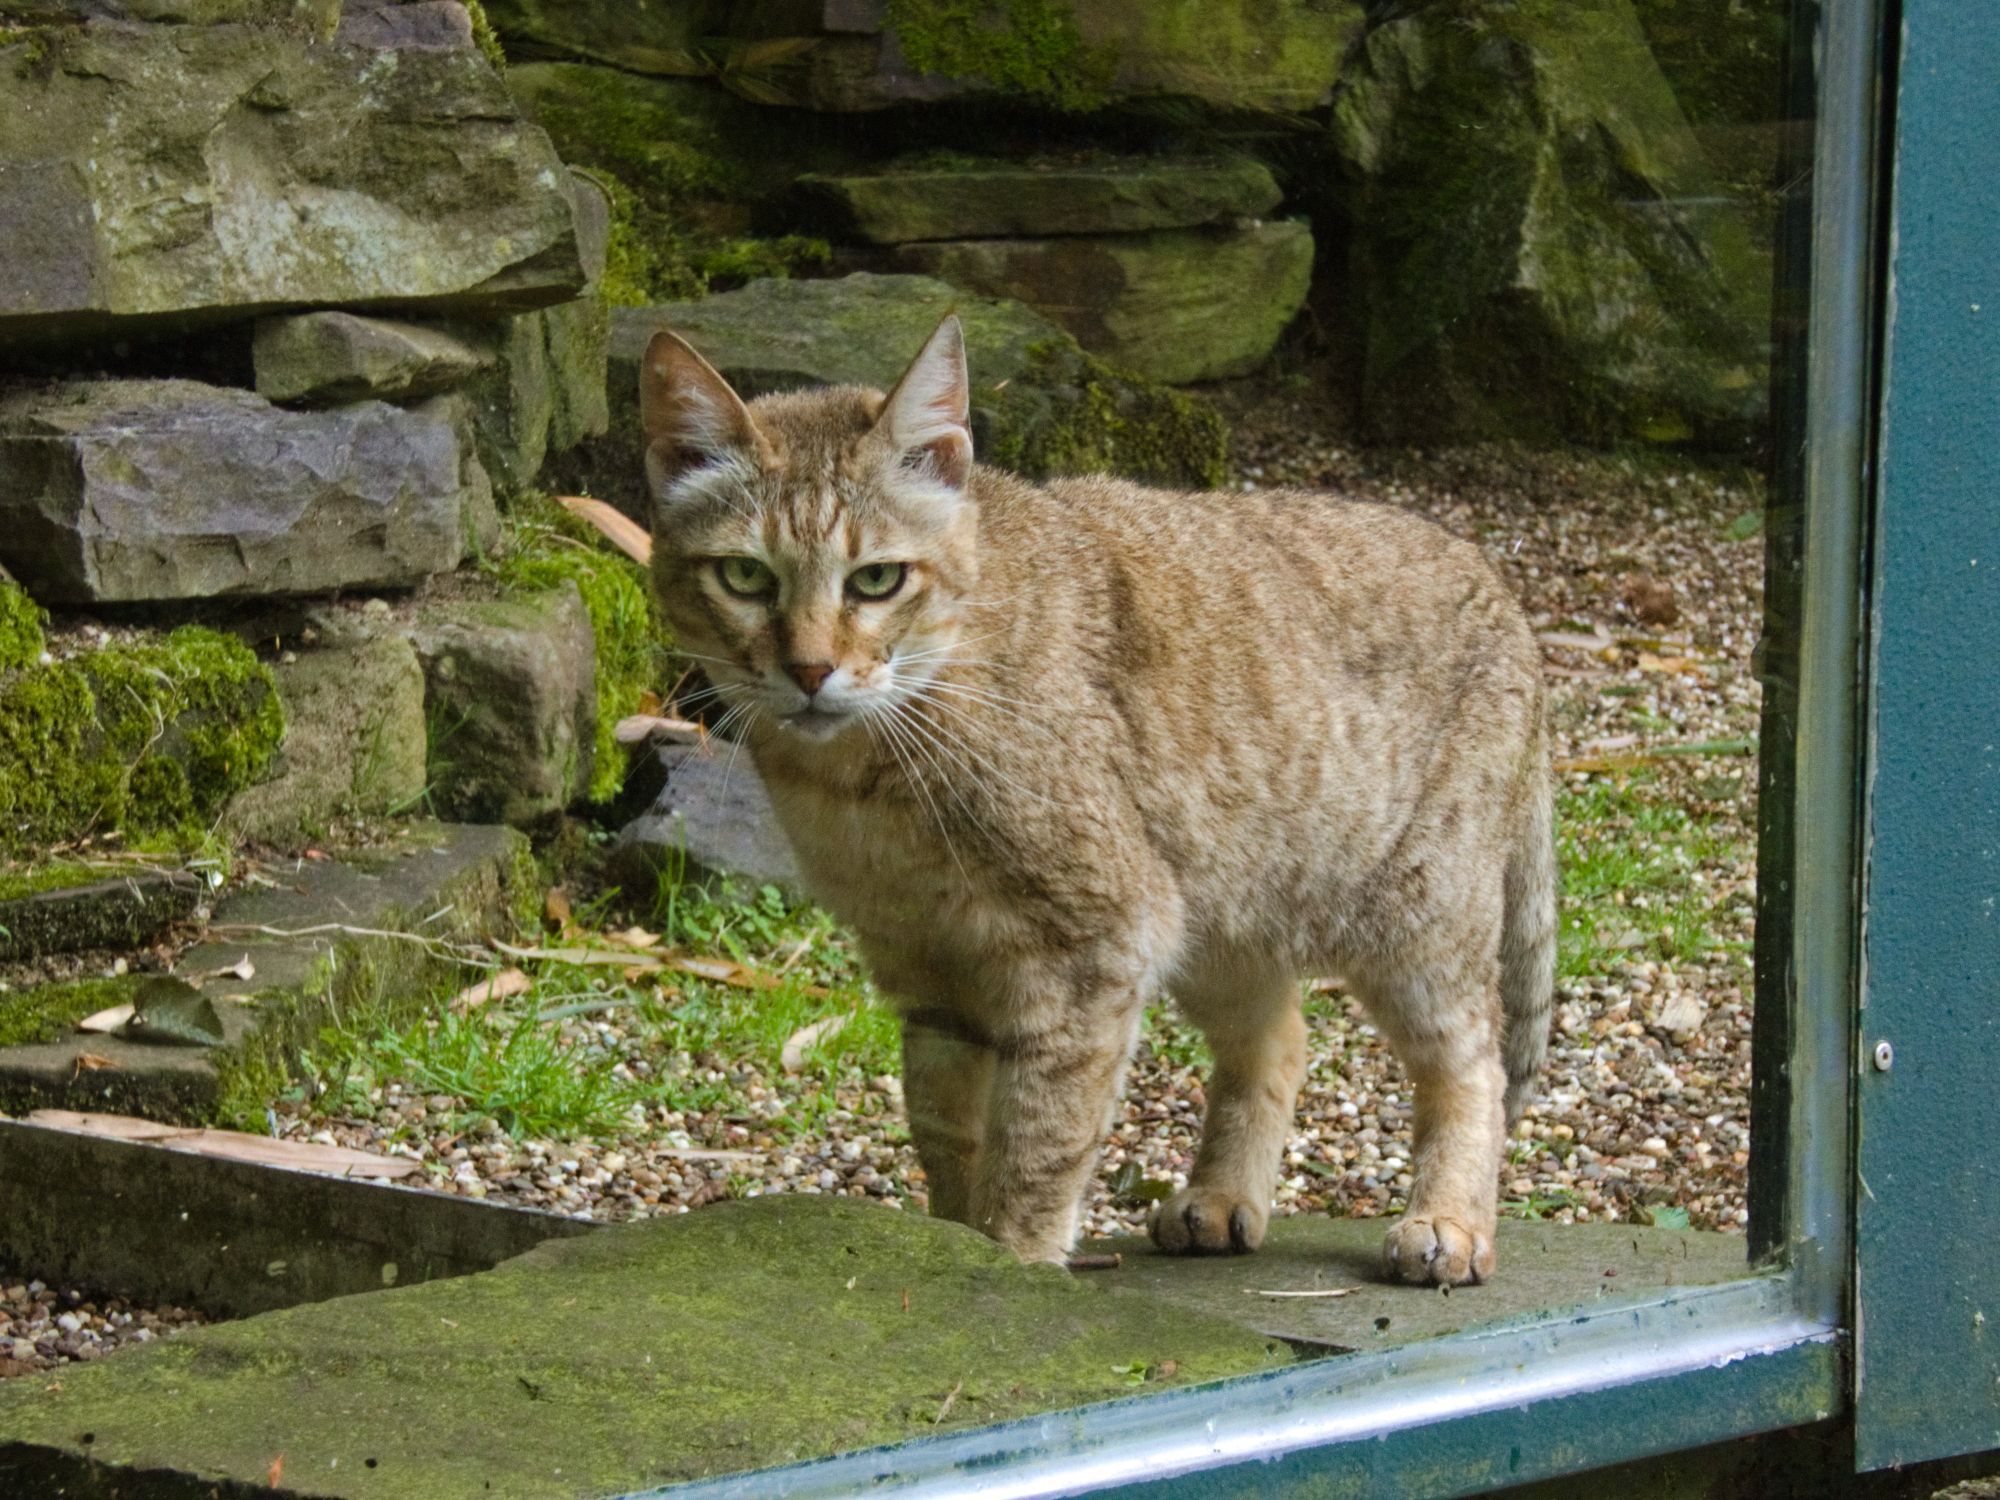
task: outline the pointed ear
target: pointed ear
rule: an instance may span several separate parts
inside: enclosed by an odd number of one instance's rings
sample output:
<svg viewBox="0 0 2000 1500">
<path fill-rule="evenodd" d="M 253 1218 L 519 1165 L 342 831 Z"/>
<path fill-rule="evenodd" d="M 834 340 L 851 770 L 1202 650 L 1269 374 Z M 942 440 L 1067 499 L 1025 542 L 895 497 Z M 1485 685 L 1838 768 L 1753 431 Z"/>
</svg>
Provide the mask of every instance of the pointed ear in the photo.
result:
<svg viewBox="0 0 2000 1500">
<path fill-rule="evenodd" d="M 886 434 L 903 464 L 920 470 L 952 490 L 962 489 L 971 477 L 973 450 L 969 427 L 969 385 L 961 327 L 955 315 L 947 314 L 887 399 L 876 430 Z"/>
<path fill-rule="evenodd" d="M 639 396 L 647 473 L 656 498 L 661 498 L 681 474 L 712 459 L 740 455 L 760 470 L 775 467 L 775 454 L 767 438 L 758 428 L 746 405 L 717 371 L 678 335 L 664 330 L 653 335 L 641 363 Z"/>
</svg>

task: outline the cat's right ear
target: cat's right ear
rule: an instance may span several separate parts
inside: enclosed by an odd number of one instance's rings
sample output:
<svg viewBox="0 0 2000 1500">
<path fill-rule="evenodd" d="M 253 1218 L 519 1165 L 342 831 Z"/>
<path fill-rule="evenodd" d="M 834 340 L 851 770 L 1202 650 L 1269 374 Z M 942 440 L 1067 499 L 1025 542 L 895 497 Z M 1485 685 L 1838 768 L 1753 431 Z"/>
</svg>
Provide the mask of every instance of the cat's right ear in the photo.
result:
<svg viewBox="0 0 2000 1500">
<path fill-rule="evenodd" d="M 668 330 L 654 334 L 641 361 L 639 398 L 647 475 L 656 503 L 663 500 L 676 481 L 688 471 L 719 459 L 740 458 L 761 472 L 775 466 L 775 453 L 743 401 L 716 370 L 684 340 Z"/>
<path fill-rule="evenodd" d="M 886 401 L 876 427 L 887 434 L 901 464 L 915 468 L 951 491 L 961 491 L 971 477 L 973 452 L 969 423 L 969 383 L 962 330 L 955 314 L 946 314 Z"/>
</svg>

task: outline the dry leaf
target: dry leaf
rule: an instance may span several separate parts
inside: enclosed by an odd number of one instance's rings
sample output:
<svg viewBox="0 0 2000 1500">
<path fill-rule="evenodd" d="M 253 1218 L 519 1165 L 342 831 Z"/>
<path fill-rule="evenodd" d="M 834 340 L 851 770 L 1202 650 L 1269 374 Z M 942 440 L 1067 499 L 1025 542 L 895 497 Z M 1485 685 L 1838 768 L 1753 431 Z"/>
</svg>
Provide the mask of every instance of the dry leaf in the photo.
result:
<svg viewBox="0 0 2000 1500">
<path fill-rule="evenodd" d="M 602 965 L 635 966 L 642 972 L 652 972 L 668 966 L 662 960 L 634 954 L 631 950 L 594 949 L 581 947 L 539 947 L 525 948 L 497 941 L 492 945 L 506 955 L 515 959 L 557 962 L 577 966 L 598 966 Z"/>
<path fill-rule="evenodd" d="M 705 732 L 700 724 L 685 719 L 642 713 L 622 718 L 614 728 L 614 738 L 621 744 L 629 745 L 651 740 L 663 740 L 675 742 L 702 742 Z"/>
<path fill-rule="evenodd" d="M 421 1171 L 421 1162 L 411 1158 L 389 1157 L 353 1149 L 212 1128 L 183 1128 L 121 1115 L 47 1110 L 30 1113 L 27 1121 L 89 1134 L 189 1151 L 204 1155 L 341 1176 L 396 1179 Z"/>
<path fill-rule="evenodd" d="M 652 539 L 646 529 L 606 502 L 583 497 L 559 496 L 557 502 L 599 531 L 613 545 L 641 564 L 650 563 Z"/>
<path fill-rule="evenodd" d="M 447 1003 L 451 1013 L 462 1014 L 497 999 L 503 999 L 522 994 L 532 987 L 533 982 L 525 972 L 517 968 L 506 968 L 462 990 Z"/>
<path fill-rule="evenodd" d="M 99 1011 L 77 1022 L 76 1030 L 92 1033 L 112 1033 L 117 1031 L 134 1015 L 134 1006 L 128 1003 Z"/>
<path fill-rule="evenodd" d="M 284 1465 L 284 1455 L 280 1452 L 271 1462 L 267 1471 L 268 1487 L 275 1490 L 281 1487 L 283 1481 Z"/>
<path fill-rule="evenodd" d="M 74 1073 L 121 1070 L 121 1065 L 113 1059 L 99 1055 L 85 1052 L 77 1055 L 74 1064 Z"/>
<path fill-rule="evenodd" d="M 1553 767 L 1560 772 L 1574 771 L 1578 772 L 1605 773 L 1631 771 L 1645 764 L 1647 757 L 1640 754 L 1622 755 L 1591 755 L 1556 759 Z"/>
<path fill-rule="evenodd" d="M 659 934 L 648 933 L 642 928 L 636 926 L 617 932 L 608 932 L 603 935 L 607 941 L 618 945 L 635 949 L 649 949 L 657 946 L 661 939 Z"/>
<path fill-rule="evenodd" d="M 1572 631 L 1551 630 L 1536 633 L 1538 640 L 1546 646 L 1595 652 L 1600 652 L 1614 646 L 1616 641 L 1608 632 L 1599 627 L 1589 634 Z"/>
<path fill-rule="evenodd" d="M 852 1019 L 851 1014 L 837 1014 L 811 1023 L 795 1032 L 786 1040 L 781 1050 L 781 1066 L 787 1074 L 798 1074 L 804 1067 L 806 1050 L 820 1042 L 830 1040 L 844 1030 Z"/>
<path fill-rule="evenodd" d="M 246 982 L 254 977 L 256 969 L 246 952 L 236 963 L 185 977 L 195 984 L 218 978 L 233 978 Z"/>
<path fill-rule="evenodd" d="M 1268 1298 L 1285 1299 L 1328 1299 L 1345 1297 L 1359 1291 L 1359 1287 L 1304 1290 L 1267 1290 L 1246 1288 L 1244 1293 Z"/>
<path fill-rule="evenodd" d="M 1637 665 L 1641 671 L 1655 673 L 1684 674 L 1699 674 L 1700 665 L 1683 656 L 1665 657 L 1642 651 L 1638 656 Z"/>
<path fill-rule="evenodd" d="M 557 924 L 560 928 L 567 929 L 572 925 L 573 918 L 571 904 L 565 891 L 558 887 L 548 889 L 545 898 L 545 914 L 549 920 Z"/>
<path fill-rule="evenodd" d="M 650 689 L 645 689 L 640 692 L 637 711 L 641 715 L 659 715 L 664 707 L 664 701 L 658 693 Z"/>
<path fill-rule="evenodd" d="M 79 1112 L 56 1109 L 44 1109 L 31 1112 L 26 1118 L 27 1123 L 135 1141 L 156 1140 L 181 1133 L 184 1128 L 136 1117 L 90 1112 Z"/>
</svg>

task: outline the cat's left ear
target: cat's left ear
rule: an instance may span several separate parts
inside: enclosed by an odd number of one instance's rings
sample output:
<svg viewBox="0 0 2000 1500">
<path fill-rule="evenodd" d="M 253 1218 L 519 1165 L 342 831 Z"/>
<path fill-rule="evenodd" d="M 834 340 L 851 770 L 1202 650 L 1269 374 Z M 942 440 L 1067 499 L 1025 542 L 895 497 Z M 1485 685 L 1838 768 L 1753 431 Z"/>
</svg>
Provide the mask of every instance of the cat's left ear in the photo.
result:
<svg viewBox="0 0 2000 1500">
<path fill-rule="evenodd" d="M 969 386 L 962 330 L 955 314 L 946 315 L 887 399 L 876 429 L 887 435 L 901 463 L 953 490 L 962 490 L 972 476 L 973 448 L 969 427 Z"/>
</svg>

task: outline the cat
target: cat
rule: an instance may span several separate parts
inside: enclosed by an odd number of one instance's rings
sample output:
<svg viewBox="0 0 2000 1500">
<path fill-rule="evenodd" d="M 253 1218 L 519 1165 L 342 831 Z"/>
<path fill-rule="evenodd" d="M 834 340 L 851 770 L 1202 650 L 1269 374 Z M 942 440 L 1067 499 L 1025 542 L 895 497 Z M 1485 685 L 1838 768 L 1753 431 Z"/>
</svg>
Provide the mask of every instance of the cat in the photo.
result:
<svg viewBox="0 0 2000 1500">
<path fill-rule="evenodd" d="M 963 333 L 947 315 L 892 392 L 833 387 L 743 400 L 687 342 L 663 330 L 648 345 L 639 380 L 656 594 L 682 648 L 706 670 L 725 726 L 749 749 L 812 893 L 854 930 L 875 982 L 903 1016 L 904 1095 L 934 1214 L 971 1224 L 1033 1262 L 1065 1258 L 1146 1002 L 1165 991 L 1204 1033 L 1214 1056 L 1202 1141 L 1186 1187 L 1156 1207 L 1150 1234 L 1169 1253 L 1251 1252 L 1261 1243 L 1307 1057 L 1300 977 L 1338 972 L 1388 1039 L 1414 1086 L 1414 1179 L 1407 1212 L 1386 1234 L 1386 1270 L 1402 1280 L 1455 1285 L 1492 1275 L 1500 1157 L 1544 1058 L 1552 1000 L 1555 926 L 1552 811 L 1539 650 L 1521 608 L 1475 548 L 1409 512 L 1307 491 L 1175 493 L 1098 476 L 1033 483 L 974 463 Z"/>
</svg>

